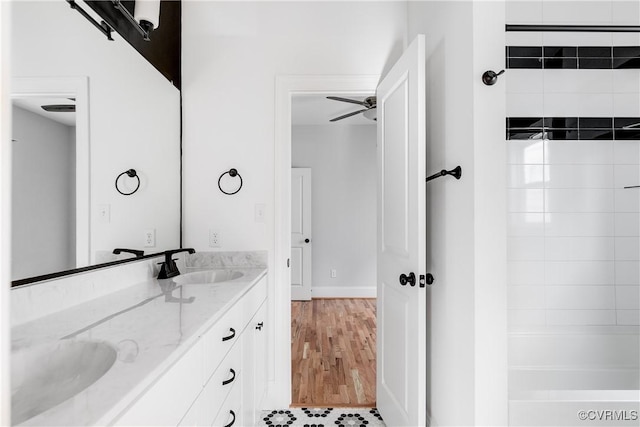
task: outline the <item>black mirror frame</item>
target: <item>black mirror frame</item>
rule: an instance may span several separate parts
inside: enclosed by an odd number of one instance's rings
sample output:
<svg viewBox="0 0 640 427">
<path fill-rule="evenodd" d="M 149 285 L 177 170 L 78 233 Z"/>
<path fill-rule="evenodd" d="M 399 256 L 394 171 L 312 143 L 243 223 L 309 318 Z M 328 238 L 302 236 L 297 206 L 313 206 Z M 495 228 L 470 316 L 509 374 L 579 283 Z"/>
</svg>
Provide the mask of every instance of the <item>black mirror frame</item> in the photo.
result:
<svg viewBox="0 0 640 427">
<path fill-rule="evenodd" d="M 11 288 L 36 284 L 40 282 L 90 271 L 118 265 L 152 258 L 164 256 L 164 252 L 160 252 L 138 257 L 119 260 L 98 264 L 62 271 L 16 280 L 11 282 Z"/>
</svg>

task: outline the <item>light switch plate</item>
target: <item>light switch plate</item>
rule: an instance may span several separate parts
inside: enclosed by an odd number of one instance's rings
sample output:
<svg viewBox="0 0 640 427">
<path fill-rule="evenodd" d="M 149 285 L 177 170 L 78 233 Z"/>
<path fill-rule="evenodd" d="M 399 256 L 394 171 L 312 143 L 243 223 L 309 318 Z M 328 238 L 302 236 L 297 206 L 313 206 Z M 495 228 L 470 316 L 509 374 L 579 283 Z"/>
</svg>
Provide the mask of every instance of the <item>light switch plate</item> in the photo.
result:
<svg viewBox="0 0 640 427">
<path fill-rule="evenodd" d="M 105 224 L 110 223 L 110 205 L 108 204 L 101 204 L 97 205 L 97 213 L 99 222 Z"/>
<path fill-rule="evenodd" d="M 264 223 L 265 221 L 265 217 L 266 205 L 264 204 L 256 204 L 255 207 L 255 222 L 258 223 Z"/>
</svg>

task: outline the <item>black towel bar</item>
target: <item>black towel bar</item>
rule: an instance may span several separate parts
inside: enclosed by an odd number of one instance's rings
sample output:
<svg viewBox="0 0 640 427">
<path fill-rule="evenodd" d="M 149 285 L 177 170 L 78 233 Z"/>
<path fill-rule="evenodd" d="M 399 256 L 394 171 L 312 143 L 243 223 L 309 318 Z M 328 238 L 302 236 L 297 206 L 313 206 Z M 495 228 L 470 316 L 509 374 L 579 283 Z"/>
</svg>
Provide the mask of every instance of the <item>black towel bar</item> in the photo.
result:
<svg viewBox="0 0 640 427">
<path fill-rule="evenodd" d="M 458 180 L 461 178 L 462 172 L 461 166 L 458 166 L 453 169 L 448 171 L 444 169 L 439 172 L 428 177 L 426 179 L 427 182 L 442 176 L 450 175 L 454 177 Z"/>
</svg>

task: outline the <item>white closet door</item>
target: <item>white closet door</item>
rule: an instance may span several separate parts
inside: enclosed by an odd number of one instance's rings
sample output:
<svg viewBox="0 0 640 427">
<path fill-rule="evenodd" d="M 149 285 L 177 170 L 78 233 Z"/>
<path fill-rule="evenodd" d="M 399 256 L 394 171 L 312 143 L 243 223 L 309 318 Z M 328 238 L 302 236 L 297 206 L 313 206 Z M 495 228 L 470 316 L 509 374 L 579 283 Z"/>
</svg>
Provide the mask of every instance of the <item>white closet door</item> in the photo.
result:
<svg viewBox="0 0 640 427">
<path fill-rule="evenodd" d="M 312 273 L 311 209 L 311 168 L 292 168 L 291 186 L 291 300 L 311 300 Z"/>
</svg>

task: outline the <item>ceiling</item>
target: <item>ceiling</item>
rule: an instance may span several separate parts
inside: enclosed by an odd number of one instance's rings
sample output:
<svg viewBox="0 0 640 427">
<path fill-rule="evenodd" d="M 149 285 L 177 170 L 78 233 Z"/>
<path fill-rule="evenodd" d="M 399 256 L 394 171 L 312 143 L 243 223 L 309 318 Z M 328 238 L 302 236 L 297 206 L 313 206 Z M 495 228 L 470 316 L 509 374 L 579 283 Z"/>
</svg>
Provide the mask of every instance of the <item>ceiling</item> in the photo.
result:
<svg viewBox="0 0 640 427">
<path fill-rule="evenodd" d="M 76 114 L 72 112 L 47 112 L 40 107 L 43 105 L 50 105 L 54 104 L 61 105 L 72 105 L 76 102 L 66 98 L 56 98 L 34 97 L 27 97 L 23 98 L 12 98 L 12 104 L 49 119 L 63 124 L 69 126 L 75 126 L 76 118 Z"/>
<path fill-rule="evenodd" d="M 362 109 L 359 105 L 327 99 L 326 96 L 335 96 L 363 101 L 368 96 L 374 95 L 374 93 L 353 95 L 341 93 L 329 94 L 297 95 L 292 96 L 292 126 L 311 125 L 329 125 L 333 126 L 352 125 L 375 125 L 376 122 L 365 118 L 361 113 L 335 122 L 329 122 L 330 119 Z"/>
</svg>

